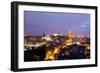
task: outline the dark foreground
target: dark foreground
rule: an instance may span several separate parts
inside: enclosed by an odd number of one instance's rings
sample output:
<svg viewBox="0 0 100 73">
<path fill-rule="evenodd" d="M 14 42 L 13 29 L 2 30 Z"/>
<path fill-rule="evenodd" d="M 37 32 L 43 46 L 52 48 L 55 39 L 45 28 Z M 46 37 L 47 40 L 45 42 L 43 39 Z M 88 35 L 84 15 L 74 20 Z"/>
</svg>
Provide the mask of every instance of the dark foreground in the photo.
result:
<svg viewBox="0 0 100 73">
<path fill-rule="evenodd" d="M 36 48 L 34 46 L 32 49 L 26 50 L 24 52 L 24 60 L 25 62 L 34 61 L 41 61 L 56 60 L 66 60 L 81 59 L 89 59 L 90 57 L 90 49 L 87 49 L 87 47 L 82 45 L 74 44 L 73 45 L 65 46 L 67 47 L 57 46 L 58 47 L 44 45 Z"/>
</svg>

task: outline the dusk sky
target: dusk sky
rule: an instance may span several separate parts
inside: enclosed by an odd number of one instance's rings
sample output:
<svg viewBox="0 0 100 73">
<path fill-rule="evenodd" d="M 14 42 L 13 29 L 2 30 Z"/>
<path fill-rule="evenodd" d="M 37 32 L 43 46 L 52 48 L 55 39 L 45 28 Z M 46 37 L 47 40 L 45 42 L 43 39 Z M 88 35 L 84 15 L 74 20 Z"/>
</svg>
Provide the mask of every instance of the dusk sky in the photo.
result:
<svg viewBox="0 0 100 73">
<path fill-rule="evenodd" d="M 46 34 L 61 33 L 59 34 L 67 34 L 68 31 L 70 31 L 75 34 L 77 35 L 78 34 L 86 36 L 89 36 L 90 34 L 90 14 L 80 13 L 62 13 L 48 12 L 44 12 L 24 11 L 24 34 L 27 35 L 34 35 L 32 36 L 37 35 L 42 35 L 44 31 L 45 35 Z"/>
</svg>

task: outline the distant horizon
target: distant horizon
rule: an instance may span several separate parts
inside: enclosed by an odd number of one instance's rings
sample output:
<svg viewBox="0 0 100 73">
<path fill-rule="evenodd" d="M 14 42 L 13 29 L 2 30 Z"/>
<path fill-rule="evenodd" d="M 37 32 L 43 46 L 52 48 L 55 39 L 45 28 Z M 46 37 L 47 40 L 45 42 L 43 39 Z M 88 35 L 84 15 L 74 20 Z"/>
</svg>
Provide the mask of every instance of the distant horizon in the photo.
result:
<svg viewBox="0 0 100 73">
<path fill-rule="evenodd" d="M 74 39 L 76 37 L 83 37 L 81 38 L 85 37 L 90 38 L 90 36 L 85 36 L 77 34 L 79 35 L 77 35 L 73 34 Z M 36 36 L 40 36 L 38 37 L 43 36 L 44 36 L 44 34 L 40 34 L 42 35 L 23 35 L 26 36 L 34 36 L 32 37 Z M 45 34 L 46 37 L 47 36 L 56 36 L 53 34 Z M 66 34 L 61 34 L 57 36 L 67 36 L 67 32 Z"/>
<path fill-rule="evenodd" d="M 80 35 L 86 37 L 84 36 L 90 37 L 90 14 L 82 13 L 61 13 L 57 12 L 59 13 L 55 12 L 57 13 L 53 12 L 44 12 L 24 11 L 24 35 L 35 36 L 39 36 L 43 35 L 44 32 L 46 35 L 51 35 L 55 33 L 59 33 L 60 34 L 65 35 L 69 32 L 67 31 L 71 31 L 73 34 L 77 35 Z"/>
</svg>

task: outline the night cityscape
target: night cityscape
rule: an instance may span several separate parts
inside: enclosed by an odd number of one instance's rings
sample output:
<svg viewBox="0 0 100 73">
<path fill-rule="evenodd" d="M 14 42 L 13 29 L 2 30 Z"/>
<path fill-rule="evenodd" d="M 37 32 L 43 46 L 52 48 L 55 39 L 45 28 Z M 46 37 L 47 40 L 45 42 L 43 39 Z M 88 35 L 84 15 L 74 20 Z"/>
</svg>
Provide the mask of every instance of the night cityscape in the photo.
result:
<svg viewBox="0 0 100 73">
<path fill-rule="evenodd" d="M 91 56 L 90 50 L 91 52 L 90 41 L 90 16 L 89 14 L 77 13 L 64 13 L 46 12 L 40 12 L 28 11 L 24 11 L 24 60 L 25 62 L 34 61 L 45 61 L 62 60 L 66 60 L 83 59 L 90 59 L 90 54 Z"/>
</svg>

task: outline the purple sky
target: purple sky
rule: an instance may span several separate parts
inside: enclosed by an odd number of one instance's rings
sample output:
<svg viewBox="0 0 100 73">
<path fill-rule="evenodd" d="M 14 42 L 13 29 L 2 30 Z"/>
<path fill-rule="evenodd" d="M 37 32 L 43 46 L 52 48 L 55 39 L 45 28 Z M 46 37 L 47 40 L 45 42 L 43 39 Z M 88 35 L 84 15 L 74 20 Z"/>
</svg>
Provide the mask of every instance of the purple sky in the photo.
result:
<svg viewBox="0 0 100 73">
<path fill-rule="evenodd" d="M 67 33 L 69 30 L 75 34 L 81 34 L 79 35 L 89 36 L 90 34 L 90 14 L 80 13 L 62 13 L 46 12 L 40 12 L 28 11 L 24 11 L 24 34 L 27 35 L 34 35 L 32 36 L 37 35 L 42 35 L 44 31 L 45 34 L 48 34 L 59 33 L 63 34 Z"/>
</svg>

